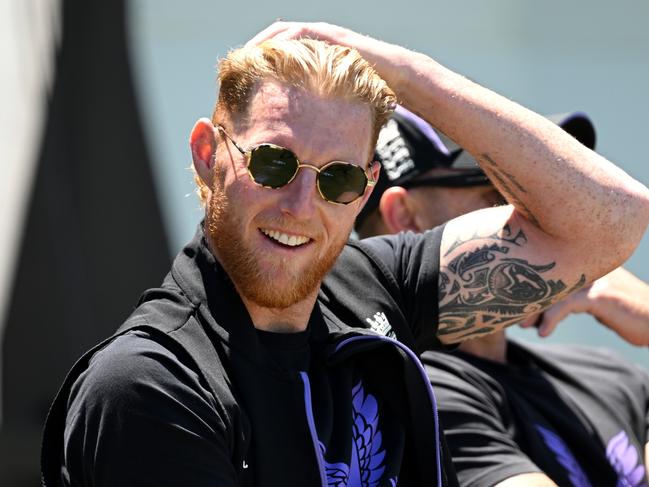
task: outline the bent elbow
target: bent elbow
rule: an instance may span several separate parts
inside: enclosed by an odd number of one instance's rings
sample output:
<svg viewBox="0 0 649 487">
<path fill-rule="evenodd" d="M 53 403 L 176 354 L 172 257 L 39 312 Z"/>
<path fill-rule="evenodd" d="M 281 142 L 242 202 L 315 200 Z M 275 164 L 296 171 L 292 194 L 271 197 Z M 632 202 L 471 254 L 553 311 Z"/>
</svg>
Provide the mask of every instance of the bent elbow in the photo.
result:
<svg viewBox="0 0 649 487">
<path fill-rule="evenodd" d="M 603 231 L 603 238 L 614 244 L 617 248 L 621 259 L 620 265 L 631 256 L 639 244 L 649 224 L 649 190 L 639 182 L 636 189 L 625 196 L 624 204 L 620 206 L 621 211 L 615 216 L 614 220 Z"/>
</svg>

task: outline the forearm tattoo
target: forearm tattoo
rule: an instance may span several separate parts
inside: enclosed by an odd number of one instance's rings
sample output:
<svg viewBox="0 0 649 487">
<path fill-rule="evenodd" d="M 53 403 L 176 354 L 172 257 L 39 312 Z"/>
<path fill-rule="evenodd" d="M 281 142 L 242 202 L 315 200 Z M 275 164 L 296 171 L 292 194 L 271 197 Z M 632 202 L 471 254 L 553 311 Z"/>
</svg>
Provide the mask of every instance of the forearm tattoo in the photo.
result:
<svg viewBox="0 0 649 487">
<path fill-rule="evenodd" d="M 533 264 L 524 259 L 508 257 L 511 248 L 526 246 L 527 238 L 522 230 L 514 232 L 508 224 L 501 235 L 477 236 L 453 242 L 445 256 L 470 242 L 475 241 L 473 249 L 459 252 L 440 272 L 439 303 L 439 322 L 438 335 L 454 335 L 452 341 L 458 341 L 473 335 L 487 334 L 520 321 L 529 314 L 541 311 L 584 285 L 586 279 L 583 273 L 577 283 L 569 287 L 561 280 L 544 279 L 543 274 L 555 267 L 555 263 Z"/>
<path fill-rule="evenodd" d="M 520 212 L 532 223 L 540 229 L 540 224 L 537 219 L 531 211 L 512 188 L 513 185 L 519 193 L 527 193 L 527 191 L 517 180 L 513 175 L 499 168 L 494 160 L 487 154 L 483 152 L 478 159 L 482 162 L 481 166 L 488 173 L 499 190 L 507 196 L 508 201 L 512 203 L 516 208 Z"/>
</svg>

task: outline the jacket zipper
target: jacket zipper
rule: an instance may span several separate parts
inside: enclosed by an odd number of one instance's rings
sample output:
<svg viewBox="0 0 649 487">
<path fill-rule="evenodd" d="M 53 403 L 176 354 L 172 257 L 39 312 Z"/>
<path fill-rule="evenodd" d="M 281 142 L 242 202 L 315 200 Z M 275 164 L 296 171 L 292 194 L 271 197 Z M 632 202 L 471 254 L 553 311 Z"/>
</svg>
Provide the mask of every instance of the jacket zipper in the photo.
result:
<svg viewBox="0 0 649 487">
<path fill-rule="evenodd" d="M 437 483 L 438 487 L 442 487 L 441 464 L 439 428 L 438 410 L 435 395 L 429 380 L 423 367 L 414 352 L 400 342 L 391 338 L 384 336 L 357 335 L 343 340 L 335 347 L 334 354 L 338 352 L 344 347 L 351 343 L 359 341 L 380 341 L 389 343 L 403 350 L 411 361 L 415 364 L 423 381 L 433 408 L 435 432 L 436 457 L 437 473 Z M 308 385 L 308 376 L 306 379 Z"/>
<path fill-rule="evenodd" d="M 327 479 L 324 466 L 324 461 L 317 434 L 315 427 L 311 396 L 311 390 L 309 378 L 306 372 L 301 371 L 299 373 L 303 383 L 304 389 L 304 398 L 307 421 L 318 466 L 321 484 L 323 487 L 327 487 L 328 485 Z"/>
</svg>

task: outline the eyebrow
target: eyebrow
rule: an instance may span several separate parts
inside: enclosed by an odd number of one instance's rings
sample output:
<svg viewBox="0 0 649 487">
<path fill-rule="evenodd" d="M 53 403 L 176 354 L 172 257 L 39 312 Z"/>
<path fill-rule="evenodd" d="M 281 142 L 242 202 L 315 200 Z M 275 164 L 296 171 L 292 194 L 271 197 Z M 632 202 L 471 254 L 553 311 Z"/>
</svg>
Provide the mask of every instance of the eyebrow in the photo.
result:
<svg viewBox="0 0 649 487">
<path fill-rule="evenodd" d="M 373 157 L 365 158 L 360 163 L 354 158 L 334 158 L 317 165 L 312 161 L 301 158 L 297 152 L 289 146 L 290 142 L 286 135 L 279 133 L 274 134 L 271 138 L 274 140 L 262 139 L 258 142 L 255 142 L 245 147 L 234 141 L 227 130 L 221 123 L 215 124 L 215 125 L 235 146 L 240 152 L 250 152 L 255 148 L 264 145 L 273 145 L 289 151 L 295 155 L 301 163 L 313 165 L 315 167 L 320 167 L 335 161 L 347 163 L 356 165 L 365 171 L 371 168 Z M 368 162 L 366 165 L 364 161 Z"/>
</svg>

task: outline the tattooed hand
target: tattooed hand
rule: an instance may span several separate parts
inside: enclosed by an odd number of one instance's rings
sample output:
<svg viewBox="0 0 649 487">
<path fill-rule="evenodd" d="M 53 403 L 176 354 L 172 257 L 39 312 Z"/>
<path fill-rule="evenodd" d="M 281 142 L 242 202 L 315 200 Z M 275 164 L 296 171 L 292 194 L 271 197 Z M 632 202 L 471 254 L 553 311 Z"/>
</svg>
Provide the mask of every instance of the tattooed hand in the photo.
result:
<svg viewBox="0 0 649 487">
<path fill-rule="evenodd" d="M 445 252 L 442 259 L 444 264 L 440 271 L 438 336 L 447 344 L 500 330 L 506 326 L 519 322 L 530 314 L 539 312 L 583 286 L 586 280 L 583 273 L 576 283 L 566 284 L 560 279 L 549 279 L 545 275 L 555 267 L 555 262 L 536 262 L 512 256 L 512 249 L 523 249 L 528 243 L 527 237 L 521 228 L 513 228 L 508 223 L 500 232 L 486 236 L 475 235 L 467 239 L 456 239 Z"/>
</svg>

